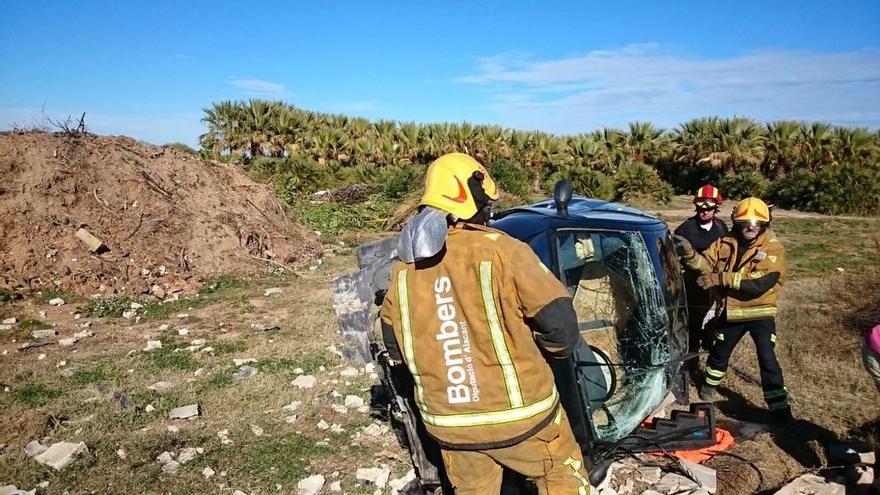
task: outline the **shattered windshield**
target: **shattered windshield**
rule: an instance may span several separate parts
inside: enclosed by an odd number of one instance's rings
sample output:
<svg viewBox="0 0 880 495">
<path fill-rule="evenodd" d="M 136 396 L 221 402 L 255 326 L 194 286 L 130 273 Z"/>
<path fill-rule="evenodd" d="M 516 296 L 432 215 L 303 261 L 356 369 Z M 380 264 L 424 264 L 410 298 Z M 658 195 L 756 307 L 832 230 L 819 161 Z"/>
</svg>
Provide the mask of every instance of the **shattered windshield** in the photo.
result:
<svg viewBox="0 0 880 495">
<path fill-rule="evenodd" d="M 649 252 L 641 236 L 637 232 L 562 230 L 556 234 L 559 276 L 572 296 L 582 339 L 574 354 L 580 391 L 585 405 L 589 408 L 596 436 L 602 441 L 615 441 L 627 435 L 658 406 L 667 391 L 666 366 L 670 361 L 669 320 L 662 288 L 658 282 Z"/>
</svg>

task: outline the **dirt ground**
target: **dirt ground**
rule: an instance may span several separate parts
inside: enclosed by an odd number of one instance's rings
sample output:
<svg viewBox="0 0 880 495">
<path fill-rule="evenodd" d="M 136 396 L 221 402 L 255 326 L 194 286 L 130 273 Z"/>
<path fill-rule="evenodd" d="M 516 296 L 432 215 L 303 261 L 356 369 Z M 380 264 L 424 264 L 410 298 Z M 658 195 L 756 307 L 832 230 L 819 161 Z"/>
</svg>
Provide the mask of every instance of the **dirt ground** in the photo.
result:
<svg viewBox="0 0 880 495">
<path fill-rule="evenodd" d="M 321 249 L 314 233 L 292 221 L 289 212 L 268 186 L 254 182 L 239 167 L 203 160 L 172 149 L 153 146 L 126 137 L 58 134 L 35 132 L 20 134 L 0 132 L 0 289 L 18 292 L 41 290 L 69 292 L 85 296 L 96 294 L 154 294 L 159 300 L 177 292 L 193 293 L 201 281 L 216 274 L 257 275 L 268 269 L 311 262 Z M 105 245 L 94 252 L 75 235 L 82 227 Z"/>
</svg>

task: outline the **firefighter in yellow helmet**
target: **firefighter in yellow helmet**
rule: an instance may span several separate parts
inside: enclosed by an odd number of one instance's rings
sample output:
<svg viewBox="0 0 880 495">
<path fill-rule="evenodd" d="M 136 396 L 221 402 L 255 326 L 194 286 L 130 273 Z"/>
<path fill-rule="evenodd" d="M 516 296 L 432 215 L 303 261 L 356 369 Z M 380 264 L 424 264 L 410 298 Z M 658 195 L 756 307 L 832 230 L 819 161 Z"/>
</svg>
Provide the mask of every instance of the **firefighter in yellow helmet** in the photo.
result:
<svg viewBox="0 0 880 495">
<path fill-rule="evenodd" d="M 740 339 L 746 334 L 750 334 L 757 349 L 764 398 L 775 419 L 781 421 L 791 420 L 791 414 L 782 371 L 775 355 L 777 300 L 786 279 L 785 252 L 782 244 L 770 228 L 771 214 L 767 205 L 759 198 L 751 197 L 738 202 L 732 214 L 733 228 L 731 232 L 715 241 L 701 255 L 683 238 L 676 236 L 676 243 L 686 267 L 700 273 L 697 283 L 703 288 L 711 291 L 720 319 L 707 362 L 699 395 L 702 400 L 710 401 L 714 399 L 715 389 L 726 374 L 730 356 Z"/>
<path fill-rule="evenodd" d="M 439 442 L 447 474 L 458 495 L 499 494 L 504 467 L 534 479 L 541 494 L 587 495 L 590 489 L 582 455 L 561 405 L 547 359 L 567 357 L 579 338 L 576 316 L 566 289 L 540 261 L 527 245 L 487 226 L 491 204 L 499 197 L 497 187 L 484 167 L 469 155 L 455 153 L 442 156 L 429 166 L 420 212 L 404 227 L 398 246 L 399 260 L 392 267 L 391 284 L 380 312 L 384 340 L 391 359 L 405 364 L 413 379 L 415 402 L 428 433 Z"/>
</svg>

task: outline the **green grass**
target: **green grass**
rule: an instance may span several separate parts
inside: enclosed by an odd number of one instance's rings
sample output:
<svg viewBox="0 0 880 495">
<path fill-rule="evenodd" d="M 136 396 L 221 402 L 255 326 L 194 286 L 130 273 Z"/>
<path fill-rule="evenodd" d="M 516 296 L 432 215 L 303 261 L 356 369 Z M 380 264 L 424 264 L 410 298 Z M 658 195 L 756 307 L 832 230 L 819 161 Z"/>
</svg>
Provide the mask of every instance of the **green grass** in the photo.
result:
<svg viewBox="0 0 880 495">
<path fill-rule="evenodd" d="M 33 319 L 26 319 L 21 321 L 17 324 L 17 328 L 22 331 L 26 332 L 30 332 L 36 330 L 50 329 L 51 326 L 41 321 Z"/>
<path fill-rule="evenodd" d="M 227 471 L 235 478 L 246 480 L 250 483 L 271 486 L 278 484 L 286 486 L 297 483 L 301 479 L 311 474 L 308 469 L 311 460 L 332 452 L 330 447 L 316 446 L 314 440 L 295 434 L 291 434 L 261 442 L 246 442 L 239 440 L 234 449 L 223 449 L 232 458 L 225 460 L 218 459 L 217 465 L 227 466 Z"/>
<path fill-rule="evenodd" d="M 175 349 L 185 347 L 189 344 L 182 344 L 174 346 L 169 345 L 163 341 L 163 348 L 152 351 L 143 353 L 144 358 L 150 366 L 159 370 L 170 370 L 193 371 L 199 367 L 198 363 L 193 359 L 190 352 L 184 351 L 174 352 Z"/>
<path fill-rule="evenodd" d="M 235 367 L 230 367 L 225 369 L 213 372 L 213 374 L 208 379 L 203 382 L 202 387 L 202 392 L 213 390 L 217 390 L 232 386 L 235 382 L 232 377 L 232 374 L 238 369 Z"/>
<path fill-rule="evenodd" d="M 49 303 L 49 301 L 56 298 L 60 298 L 64 300 L 66 304 L 83 301 L 81 297 L 71 293 L 60 290 L 54 287 L 49 287 L 37 292 L 35 299 L 36 303 L 45 305 Z"/>
<path fill-rule="evenodd" d="M 94 383 L 99 383 L 112 384 L 119 380 L 119 372 L 111 363 L 105 362 L 100 362 L 90 365 L 88 368 L 76 370 L 71 378 L 71 382 L 76 385 L 82 386 Z"/>
<path fill-rule="evenodd" d="M 880 230 L 880 223 L 872 219 L 857 220 L 784 218 L 774 221 L 772 227 L 782 241 L 786 249 L 788 267 L 793 276 L 821 276 L 833 272 L 839 267 L 847 271 L 856 271 L 865 266 L 872 265 L 880 265 L 880 247 L 872 235 Z"/>
<path fill-rule="evenodd" d="M 56 389 L 50 388 L 42 384 L 36 384 L 30 383 L 13 389 L 11 393 L 13 400 L 24 404 L 31 407 L 39 406 L 43 405 L 60 396 L 62 392 Z"/>
<path fill-rule="evenodd" d="M 13 302 L 21 298 L 19 294 L 1 289 L 0 290 L 0 306 Z"/>
</svg>

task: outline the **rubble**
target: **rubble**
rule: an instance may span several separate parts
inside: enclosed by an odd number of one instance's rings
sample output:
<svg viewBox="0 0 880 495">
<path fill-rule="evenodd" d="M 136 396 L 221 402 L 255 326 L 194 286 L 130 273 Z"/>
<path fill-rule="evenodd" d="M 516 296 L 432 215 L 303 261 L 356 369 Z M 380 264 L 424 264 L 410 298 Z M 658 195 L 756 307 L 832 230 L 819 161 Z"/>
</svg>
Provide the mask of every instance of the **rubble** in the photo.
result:
<svg viewBox="0 0 880 495">
<path fill-rule="evenodd" d="M 53 329 L 43 329 L 41 330 L 36 330 L 32 331 L 33 338 L 38 339 L 42 339 L 55 336 L 59 333 Z"/>
<path fill-rule="evenodd" d="M 293 401 L 282 408 L 282 411 L 285 412 L 291 413 L 296 412 L 296 411 L 299 407 L 301 405 L 301 401 Z"/>
<path fill-rule="evenodd" d="M 245 364 L 256 363 L 257 361 L 256 359 L 252 358 L 233 358 L 233 362 L 235 366 L 239 367 L 245 365 Z"/>
<path fill-rule="evenodd" d="M 231 445 L 233 444 L 232 440 L 228 438 L 229 432 L 228 428 L 217 432 L 217 437 L 219 438 L 222 445 Z"/>
<path fill-rule="evenodd" d="M 259 331 L 267 332 L 270 331 L 279 330 L 280 326 L 276 324 L 271 324 L 255 323 L 250 326 Z"/>
<path fill-rule="evenodd" d="M 319 493 L 323 487 L 326 481 L 323 475 L 317 474 L 319 475 L 313 475 L 301 480 L 297 484 L 297 495 L 315 495 Z"/>
<path fill-rule="evenodd" d="M 66 303 L 65 302 L 62 298 L 54 298 L 49 300 L 49 305 L 54 306 L 62 306 Z"/>
<path fill-rule="evenodd" d="M 36 489 L 34 489 L 27 491 L 20 489 L 15 485 L 7 485 L 3 486 L 0 486 L 0 495 L 36 495 Z"/>
<path fill-rule="evenodd" d="M 316 377 L 312 375 L 300 375 L 290 383 L 299 388 L 312 388 L 316 385 L 317 381 Z"/>
<path fill-rule="evenodd" d="M 251 423 L 250 428 L 252 432 L 255 436 L 261 436 L 264 434 L 264 430 L 256 424 L 252 424 Z"/>
<path fill-rule="evenodd" d="M 63 347 L 68 347 L 72 346 L 77 343 L 79 339 L 75 337 L 72 337 L 68 338 L 59 339 L 58 344 Z"/>
<path fill-rule="evenodd" d="M 236 372 L 232 376 L 233 380 L 239 381 L 247 379 L 252 377 L 258 373 L 257 369 L 251 366 L 243 366 Z"/>
<path fill-rule="evenodd" d="M 706 466 L 679 458 L 678 463 L 682 469 L 691 479 L 696 481 L 700 487 L 705 489 L 709 493 L 716 493 L 717 485 L 716 471 Z"/>
<path fill-rule="evenodd" d="M 197 417 L 201 415 L 201 411 L 198 404 L 192 404 L 173 409 L 169 413 L 169 417 L 172 419 L 187 419 Z"/>
<path fill-rule="evenodd" d="M 265 289 L 264 294 L 265 297 L 269 297 L 269 296 L 281 294 L 283 291 L 281 288 L 277 287 L 271 287 L 273 288 L 269 288 Z"/>
<path fill-rule="evenodd" d="M 700 487 L 698 483 L 686 477 L 676 473 L 668 473 L 658 482 L 652 488 L 663 493 L 677 493 L 685 491 L 692 491 Z"/>
<path fill-rule="evenodd" d="M 161 349 L 162 347 L 162 342 L 159 340 L 148 340 L 144 349 L 142 350 L 145 352 L 149 352 L 155 350 Z"/>
<path fill-rule="evenodd" d="M 13 325 L 17 323 L 17 321 L 16 317 L 12 317 L 2 320 L 3 325 L 4 324 L 7 325 Z"/>
<path fill-rule="evenodd" d="M 181 464 L 185 464 L 196 458 L 201 452 L 202 448 L 196 448 L 188 447 L 182 449 L 178 455 L 177 461 Z"/>
<path fill-rule="evenodd" d="M 354 377 L 358 376 L 360 372 L 357 368 L 351 367 L 347 367 L 338 373 L 342 377 Z"/>
<path fill-rule="evenodd" d="M 358 468 L 355 476 L 357 480 L 375 484 L 378 488 L 384 488 L 386 485 L 390 476 L 390 469 L 384 466 L 380 468 Z"/>
<path fill-rule="evenodd" d="M 169 390 L 175 387 L 175 384 L 172 382 L 164 381 L 160 381 L 152 384 L 147 387 L 147 389 L 152 391 L 159 392 L 164 392 Z"/>
<path fill-rule="evenodd" d="M 95 334 L 90 330 L 85 330 L 78 332 L 74 333 L 73 337 L 79 340 L 84 338 L 93 336 Z"/>
<path fill-rule="evenodd" d="M 42 453 L 49 449 L 48 447 L 43 445 L 38 441 L 34 440 L 29 442 L 25 447 L 25 452 L 28 457 L 33 457 Z"/>
<path fill-rule="evenodd" d="M 828 481 L 820 476 L 809 474 L 805 474 L 789 483 L 779 490 L 775 495 L 803 495 L 807 494 L 836 495 L 846 495 L 846 487 L 838 483 Z"/>
<path fill-rule="evenodd" d="M 215 471 L 210 467 L 205 467 L 202 471 L 202 475 L 207 479 L 208 479 L 215 475 Z"/>
<path fill-rule="evenodd" d="M 345 397 L 344 404 L 345 406 L 351 408 L 359 408 L 365 405 L 364 399 L 358 396 L 352 395 L 348 395 Z"/>
<path fill-rule="evenodd" d="M 74 236 L 85 244 L 91 252 L 98 254 L 109 251 L 109 250 L 102 240 L 99 239 L 92 234 L 85 228 L 79 228 Z"/>
<path fill-rule="evenodd" d="M 391 490 L 392 495 L 398 495 L 404 488 L 407 484 L 416 479 L 415 471 L 411 468 L 403 477 L 391 480 L 387 483 Z"/>
<path fill-rule="evenodd" d="M 77 456 L 89 452 L 86 444 L 82 442 L 77 443 L 65 442 L 60 442 L 52 445 L 45 451 L 35 456 L 34 460 L 43 465 L 49 466 L 59 472 L 75 460 Z"/>
</svg>

